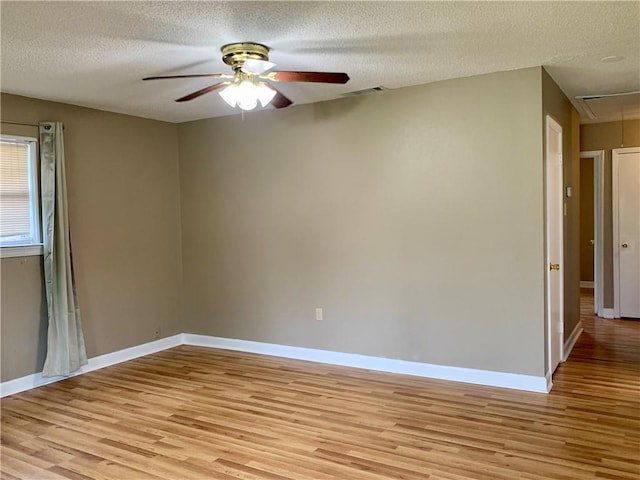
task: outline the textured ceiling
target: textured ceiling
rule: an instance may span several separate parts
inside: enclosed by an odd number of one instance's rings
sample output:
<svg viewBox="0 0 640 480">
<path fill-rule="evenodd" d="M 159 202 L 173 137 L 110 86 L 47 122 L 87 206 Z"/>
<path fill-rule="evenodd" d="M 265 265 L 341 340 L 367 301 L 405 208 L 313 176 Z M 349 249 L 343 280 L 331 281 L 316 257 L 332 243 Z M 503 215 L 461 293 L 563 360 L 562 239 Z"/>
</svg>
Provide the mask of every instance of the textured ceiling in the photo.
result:
<svg viewBox="0 0 640 480">
<path fill-rule="evenodd" d="M 123 1 L 119 2 L 11 2 L 1 1 L 1 91 L 175 122 L 235 114 L 214 92 L 187 103 L 174 103 L 174 99 L 213 83 L 206 79 L 141 82 L 144 76 L 231 71 L 221 62 L 219 48 L 224 44 L 241 41 L 256 41 L 272 47 L 270 58 L 282 70 L 346 71 L 352 80 L 345 85 L 303 84 L 280 84 L 281 90 L 297 104 L 334 99 L 345 93 L 381 85 L 391 89 L 478 74 L 544 65 L 569 98 L 582 95 L 596 95 L 640 90 L 640 2 L 190 2 Z M 595 121 L 616 120 L 627 106 L 617 104 Z M 637 108 L 638 96 L 628 96 L 630 113 Z M 605 56 L 623 56 L 621 61 L 610 63 L 599 61 Z"/>
</svg>

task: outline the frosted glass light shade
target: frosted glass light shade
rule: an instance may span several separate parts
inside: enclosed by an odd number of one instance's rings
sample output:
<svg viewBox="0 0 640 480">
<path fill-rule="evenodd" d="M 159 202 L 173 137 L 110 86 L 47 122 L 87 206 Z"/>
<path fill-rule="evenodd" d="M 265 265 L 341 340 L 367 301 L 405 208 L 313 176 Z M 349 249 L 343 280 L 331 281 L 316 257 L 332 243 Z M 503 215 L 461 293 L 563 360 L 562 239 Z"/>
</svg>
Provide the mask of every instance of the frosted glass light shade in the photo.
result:
<svg viewBox="0 0 640 480">
<path fill-rule="evenodd" d="M 270 88 L 264 83 L 261 83 L 256 86 L 256 91 L 258 99 L 263 107 L 269 104 L 276 94 L 277 93 L 274 89 Z"/>
<path fill-rule="evenodd" d="M 255 83 L 250 80 L 244 80 L 239 83 L 232 83 L 218 93 L 228 105 L 235 108 L 236 106 L 244 110 L 252 110 L 257 106 L 258 100 L 263 108 L 273 99 L 276 94 L 275 90 L 269 87 L 263 82 Z"/>
<path fill-rule="evenodd" d="M 219 92 L 219 94 L 227 104 L 234 108 L 236 107 L 237 101 L 237 88 L 238 88 L 237 84 L 231 84 Z"/>
<path fill-rule="evenodd" d="M 256 87 L 254 83 L 248 80 L 243 80 L 237 88 L 237 105 L 243 110 L 252 110 L 257 106 L 258 100 L 257 96 Z"/>
</svg>

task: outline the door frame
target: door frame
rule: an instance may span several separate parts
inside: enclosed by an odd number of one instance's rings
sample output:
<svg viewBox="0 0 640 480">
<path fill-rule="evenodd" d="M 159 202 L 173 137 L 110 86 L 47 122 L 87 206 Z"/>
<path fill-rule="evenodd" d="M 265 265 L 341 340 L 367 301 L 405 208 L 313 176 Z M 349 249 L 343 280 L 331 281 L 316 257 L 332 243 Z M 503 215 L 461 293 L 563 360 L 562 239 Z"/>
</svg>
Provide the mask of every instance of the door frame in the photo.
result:
<svg viewBox="0 0 640 480">
<path fill-rule="evenodd" d="M 553 360 L 555 354 L 559 360 L 558 364 L 562 363 L 563 359 L 564 337 L 564 221 L 566 210 L 564 195 L 564 185 L 563 130 L 561 125 L 550 115 L 546 115 L 545 122 L 544 168 L 545 173 L 544 180 L 545 216 L 545 265 L 545 311 L 547 334 L 547 374 L 550 384 L 555 367 Z M 559 189 L 555 193 L 560 200 L 559 230 L 551 225 L 549 211 L 549 160 L 550 156 L 549 147 L 550 134 L 554 132 L 560 135 L 560 176 Z M 558 236 L 554 240 L 558 241 L 560 271 L 559 275 L 560 287 L 558 292 L 559 298 L 560 326 L 552 325 L 551 304 L 551 277 L 549 249 L 554 234 Z M 558 328 L 559 332 L 554 332 L 554 328 Z M 554 344 L 554 339 L 559 343 Z"/>
<path fill-rule="evenodd" d="M 594 178 L 594 238 L 595 242 L 594 247 L 594 310 L 597 316 L 604 317 L 604 229 L 603 225 L 604 211 L 604 163 L 605 153 L 603 149 L 598 151 L 590 151 L 580 152 L 580 159 L 593 158 Z"/>
<path fill-rule="evenodd" d="M 630 147 L 626 148 L 612 149 L 612 203 L 613 237 L 613 279 L 614 301 L 614 318 L 620 318 L 620 260 L 619 237 L 619 209 L 618 186 L 619 164 L 621 155 L 629 153 L 640 153 L 640 147 Z"/>
</svg>

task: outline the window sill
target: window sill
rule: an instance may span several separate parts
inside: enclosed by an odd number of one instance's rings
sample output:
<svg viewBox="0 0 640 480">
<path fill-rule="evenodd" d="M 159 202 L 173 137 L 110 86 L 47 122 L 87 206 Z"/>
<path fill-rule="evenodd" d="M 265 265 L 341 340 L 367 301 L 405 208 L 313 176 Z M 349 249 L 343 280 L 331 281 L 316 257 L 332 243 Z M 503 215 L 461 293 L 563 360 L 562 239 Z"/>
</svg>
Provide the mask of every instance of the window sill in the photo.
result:
<svg viewBox="0 0 640 480">
<path fill-rule="evenodd" d="M 0 247 L 0 258 L 22 257 L 43 255 L 43 245 L 28 245 L 26 246 L 4 246 Z"/>
</svg>

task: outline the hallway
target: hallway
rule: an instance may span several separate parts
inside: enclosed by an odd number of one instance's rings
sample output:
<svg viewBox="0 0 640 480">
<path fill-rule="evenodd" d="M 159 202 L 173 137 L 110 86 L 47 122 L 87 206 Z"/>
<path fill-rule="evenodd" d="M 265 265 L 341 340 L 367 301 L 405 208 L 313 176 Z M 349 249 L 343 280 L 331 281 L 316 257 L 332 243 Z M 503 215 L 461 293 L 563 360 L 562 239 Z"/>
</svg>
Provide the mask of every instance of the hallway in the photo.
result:
<svg viewBox="0 0 640 480">
<path fill-rule="evenodd" d="M 620 319 L 606 319 L 595 316 L 594 311 L 594 302 L 593 289 L 581 289 L 581 315 L 584 331 L 577 343 L 570 357 L 571 362 L 581 359 L 599 362 L 608 362 L 618 364 L 622 367 L 626 366 L 636 372 L 636 377 L 640 375 L 640 320 Z"/>
</svg>

